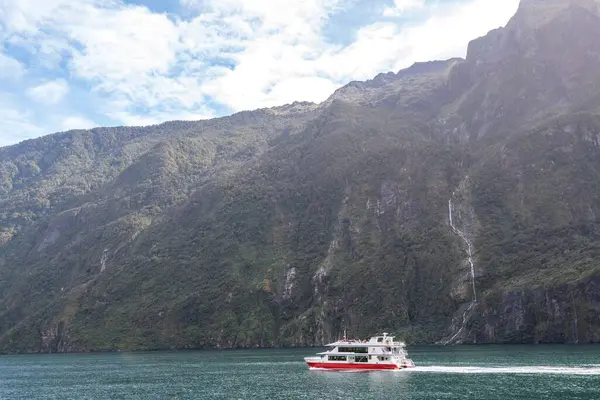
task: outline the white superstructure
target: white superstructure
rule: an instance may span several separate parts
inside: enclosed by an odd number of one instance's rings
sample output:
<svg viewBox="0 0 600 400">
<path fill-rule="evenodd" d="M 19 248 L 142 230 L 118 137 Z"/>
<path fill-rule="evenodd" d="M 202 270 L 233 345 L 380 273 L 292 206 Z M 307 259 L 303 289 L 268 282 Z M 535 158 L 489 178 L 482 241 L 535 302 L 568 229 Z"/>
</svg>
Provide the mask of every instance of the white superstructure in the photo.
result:
<svg viewBox="0 0 600 400">
<path fill-rule="evenodd" d="M 305 360 L 311 368 L 332 369 L 401 369 L 414 367 L 413 361 L 409 359 L 406 351 L 404 342 L 395 341 L 393 336 L 383 333 L 383 336 L 376 336 L 372 337 L 368 340 L 344 339 L 328 344 L 329 349 L 325 352 L 317 353 L 318 357 L 306 357 Z"/>
</svg>

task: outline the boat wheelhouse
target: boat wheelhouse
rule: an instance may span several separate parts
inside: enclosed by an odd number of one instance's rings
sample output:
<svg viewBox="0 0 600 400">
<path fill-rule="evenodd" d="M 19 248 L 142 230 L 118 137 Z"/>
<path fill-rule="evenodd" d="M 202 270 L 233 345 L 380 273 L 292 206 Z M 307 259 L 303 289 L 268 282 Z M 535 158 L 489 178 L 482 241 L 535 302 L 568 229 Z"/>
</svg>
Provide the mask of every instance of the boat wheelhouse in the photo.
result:
<svg viewBox="0 0 600 400">
<path fill-rule="evenodd" d="M 349 339 L 344 339 L 325 345 L 329 348 L 326 352 L 317 353 L 317 357 L 306 357 L 305 360 L 308 366 L 312 369 L 351 370 L 395 370 L 412 368 L 416 365 L 409 359 L 403 342 L 394 341 L 394 336 L 389 336 L 385 332 L 382 336 L 376 336 L 372 337 L 368 340 Z"/>
</svg>

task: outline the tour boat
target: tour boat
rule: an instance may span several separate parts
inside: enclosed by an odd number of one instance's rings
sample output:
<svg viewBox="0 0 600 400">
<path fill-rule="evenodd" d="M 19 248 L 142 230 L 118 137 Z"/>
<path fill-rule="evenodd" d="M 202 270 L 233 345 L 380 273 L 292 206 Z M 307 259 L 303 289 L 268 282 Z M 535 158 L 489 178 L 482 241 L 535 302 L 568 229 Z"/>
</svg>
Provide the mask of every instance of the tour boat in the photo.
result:
<svg viewBox="0 0 600 400">
<path fill-rule="evenodd" d="M 394 341 L 394 336 L 389 336 L 385 332 L 382 336 L 377 336 L 371 337 L 368 341 L 355 339 L 349 340 L 345 338 L 326 345 L 329 349 L 325 352 L 317 353 L 318 357 L 305 357 L 305 360 L 310 369 L 341 370 L 400 370 L 414 367 L 415 365 L 408 355 L 405 349 L 405 343 Z"/>
</svg>

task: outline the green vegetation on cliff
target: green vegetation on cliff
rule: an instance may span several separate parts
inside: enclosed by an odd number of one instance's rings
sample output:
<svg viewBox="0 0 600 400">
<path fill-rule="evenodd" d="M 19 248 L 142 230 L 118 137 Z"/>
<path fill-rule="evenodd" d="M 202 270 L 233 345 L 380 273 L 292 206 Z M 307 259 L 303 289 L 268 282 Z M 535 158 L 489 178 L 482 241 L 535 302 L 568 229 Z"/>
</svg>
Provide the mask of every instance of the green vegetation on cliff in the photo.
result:
<svg viewBox="0 0 600 400">
<path fill-rule="evenodd" d="M 336 338 L 344 328 L 355 337 L 385 331 L 401 334 L 410 342 L 513 342 L 600 341 L 600 231 L 597 217 L 600 213 L 600 96 L 591 88 L 600 86 L 598 71 L 583 54 L 600 56 L 600 43 L 593 39 L 600 17 L 579 0 L 554 0 L 551 6 L 526 0 L 509 25 L 471 43 L 468 58 L 417 64 L 406 70 L 347 85 L 321 105 L 300 103 L 201 122 L 173 122 L 146 128 L 107 128 L 61 133 L 0 149 L 0 351 L 68 351 L 208 347 L 317 345 Z M 473 303 L 473 285 L 467 251 L 469 243 L 473 252 L 477 303 Z M 579 37 L 579 46 L 566 46 L 563 35 Z M 454 231 L 449 223 L 449 207 L 453 212 Z"/>
</svg>

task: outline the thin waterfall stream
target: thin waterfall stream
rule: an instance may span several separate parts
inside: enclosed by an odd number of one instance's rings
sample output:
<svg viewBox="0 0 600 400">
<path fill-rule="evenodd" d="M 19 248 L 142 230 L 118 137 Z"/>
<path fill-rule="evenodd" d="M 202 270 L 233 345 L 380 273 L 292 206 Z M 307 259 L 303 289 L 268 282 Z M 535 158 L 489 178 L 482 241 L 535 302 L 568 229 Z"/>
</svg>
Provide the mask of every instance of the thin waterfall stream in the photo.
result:
<svg viewBox="0 0 600 400">
<path fill-rule="evenodd" d="M 470 241 L 463 232 L 458 229 L 453 222 L 452 201 L 450 198 L 449 203 L 449 222 L 452 229 L 458 236 L 460 236 L 467 246 L 468 261 L 470 265 L 471 280 L 472 286 L 472 290 L 473 302 L 477 301 L 475 282 L 475 268 L 473 260 L 472 249 L 472 245 Z"/>
<path fill-rule="evenodd" d="M 449 223 L 453 232 L 461 238 L 465 242 L 467 249 L 468 261 L 470 265 L 470 274 L 472 289 L 472 299 L 471 303 L 468 308 L 464 312 L 462 318 L 462 322 L 461 327 L 451 338 L 444 342 L 445 345 L 451 342 L 464 330 L 467 320 L 467 316 L 469 312 L 473 309 L 477 301 L 476 289 L 475 280 L 475 267 L 473 259 L 472 248 L 471 241 L 467 238 L 466 234 L 459 229 L 454 225 L 453 216 L 453 210 L 452 199 L 449 199 L 448 205 L 449 211 Z"/>
</svg>

